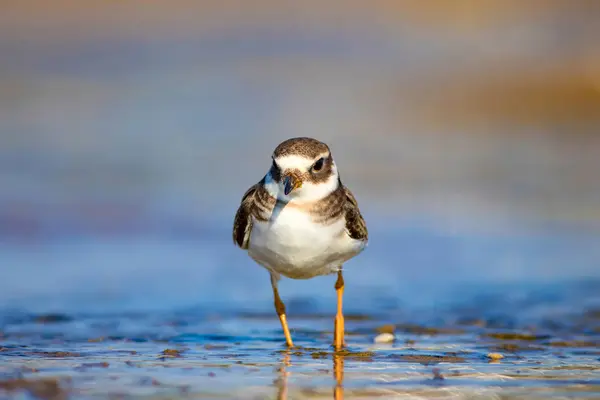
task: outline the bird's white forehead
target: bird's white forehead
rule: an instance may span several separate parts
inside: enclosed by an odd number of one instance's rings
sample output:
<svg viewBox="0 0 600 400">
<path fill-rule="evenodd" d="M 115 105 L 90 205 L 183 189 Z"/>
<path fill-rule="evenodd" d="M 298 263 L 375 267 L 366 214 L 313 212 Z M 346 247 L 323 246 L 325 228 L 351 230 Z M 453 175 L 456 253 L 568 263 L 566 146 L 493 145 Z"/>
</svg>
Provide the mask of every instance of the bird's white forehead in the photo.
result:
<svg viewBox="0 0 600 400">
<path fill-rule="evenodd" d="M 315 161 L 322 157 L 325 157 L 329 154 L 324 153 L 313 159 L 298 155 L 288 155 L 279 157 L 275 159 L 276 162 L 279 168 L 283 170 L 290 169 L 307 169 L 312 166 Z"/>
</svg>

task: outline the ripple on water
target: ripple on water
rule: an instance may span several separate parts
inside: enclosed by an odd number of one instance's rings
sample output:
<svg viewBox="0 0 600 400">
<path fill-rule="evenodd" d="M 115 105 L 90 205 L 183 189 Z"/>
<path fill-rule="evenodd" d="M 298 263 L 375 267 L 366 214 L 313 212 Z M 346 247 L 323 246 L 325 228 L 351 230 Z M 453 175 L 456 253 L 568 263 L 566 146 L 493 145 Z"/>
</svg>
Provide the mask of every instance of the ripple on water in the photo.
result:
<svg viewBox="0 0 600 400">
<path fill-rule="evenodd" d="M 332 316 L 319 312 L 288 316 L 297 347 L 289 350 L 284 347 L 276 316 L 270 313 L 229 313 L 210 317 L 190 311 L 167 313 L 96 315 L 34 315 L 5 313 L 2 319 L 0 353 L 0 394 L 26 392 L 39 398 L 59 398 L 68 394 L 75 398 L 111 394 L 182 396 L 251 398 L 282 395 L 298 398 L 330 397 L 334 388 L 349 398 L 387 396 L 398 394 L 428 397 L 446 396 L 450 393 L 467 396 L 502 395 L 509 399 L 529 395 L 543 397 L 581 397 L 600 396 L 600 312 L 592 308 L 570 313 L 546 315 L 523 307 L 520 319 L 499 319 L 482 312 L 478 315 L 461 307 L 444 311 L 443 317 L 421 324 L 405 317 L 355 314 L 346 319 L 348 348 L 335 352 L 331 346 Z M 394 335 L 391 343 L 374 343 L 374 338 L 381 333 Z M 478 303 L 479 310 L 487 309 Z"/>
</svg>

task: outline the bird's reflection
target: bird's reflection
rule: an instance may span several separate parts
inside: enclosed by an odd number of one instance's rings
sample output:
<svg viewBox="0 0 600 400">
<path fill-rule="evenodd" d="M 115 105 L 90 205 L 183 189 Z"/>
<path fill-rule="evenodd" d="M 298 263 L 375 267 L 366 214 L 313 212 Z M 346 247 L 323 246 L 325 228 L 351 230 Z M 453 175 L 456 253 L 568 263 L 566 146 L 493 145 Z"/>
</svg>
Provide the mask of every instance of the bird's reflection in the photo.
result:
<svg viewBox="0 0 600 400">
<path fill-rule="evenodd" d="M 288 389 L 287 380 L 289 373 L 286 368 L 291 365 L 290 358 L 290 352 L 288 349 L 283 355 L 281 365 L 279 369 L 280 375 L 276 381 L 276 385 L 278 388 L 277 400 L 287 400 L 287 393 Z"/>
<path fill-rule="evenodd" d="M 290 351 L 286 351 L 283 355 L 281 365 L 279 369 L 280 376 L 276 379 L 275 384 L 278 389 L 277 398 L 279 400 L 287 400 L 288 386 L 288 377 L 290 373 L 287 369 L 291 365 L 290 356 Z M 344 376 L 344 357 L 341 355 L 334 354 L 333 355 L 333 374 L 335 382 L 333 393 L 333 398 L 336 400 L 340 400 L 344 398 L 343 382 Z"/>
<path fill-rule="evenodd" d="M 336 355 L 334 352 L 333 359 L 333 370 L 334 376 L 336 383 L 334 389 L 334 399 L 338 400 L 339 399 L 343 399 L 344 392 L 343 391 L 344 367 L 344 358 L 340 355 Z"/>
</svg>

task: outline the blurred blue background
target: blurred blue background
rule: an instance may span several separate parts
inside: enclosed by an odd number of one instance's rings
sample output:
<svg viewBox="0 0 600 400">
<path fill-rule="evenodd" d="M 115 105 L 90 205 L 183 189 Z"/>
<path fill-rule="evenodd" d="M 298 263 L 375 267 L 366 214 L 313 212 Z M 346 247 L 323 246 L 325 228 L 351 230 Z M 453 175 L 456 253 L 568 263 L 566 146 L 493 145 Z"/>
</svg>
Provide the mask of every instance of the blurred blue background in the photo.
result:
<svg viewBox="0 0 600 400">
<path fill-rule="evenodd" d="M 347 309 L 404 313 L 417 310 L 435 313 L 465 301 L 491 309 L 512 304 L 520 307 L 539 294 L 544 303 L 574 311 L 597 305 L 600 285 L 600 23 L 600 2 L 457 1 L 436 3 L 411 1 L 339 2 L 220 2 L 74 1 L 59 0 L 51 3 L 0 1 L 0 309 L 34 312 L 95 312 L 194 308 L 210 312 L 245 310 L 273 312 L 268 274 L 231 243 L 232 220 L 243 193 L 267 172 L 273 147 L 288 137 L 312 136 L 330 144 L 345 183 L 354 191 L 370 229 L 370 245 L 364 253 L 346 265 Z M 282 281 L 281 293 L 291 312 L 335 309 L 333 278 L 317 278 L 310 281 Z M 479 302 L 486 293 L 496 301 Z"/>
</svg>

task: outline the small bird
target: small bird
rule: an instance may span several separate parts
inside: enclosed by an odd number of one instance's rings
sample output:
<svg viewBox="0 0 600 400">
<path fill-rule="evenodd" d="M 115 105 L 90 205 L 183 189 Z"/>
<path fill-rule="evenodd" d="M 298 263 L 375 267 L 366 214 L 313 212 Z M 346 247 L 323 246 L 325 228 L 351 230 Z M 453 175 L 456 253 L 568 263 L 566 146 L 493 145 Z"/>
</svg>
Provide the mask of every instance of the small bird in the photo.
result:
<svg viewBox="0 0 600 400">
<path fill-rule="evenodd" d="M 275 308 L 281 322 L 287 345 L 293 348 L 293 342 L 287 324 L 285 306 L 278 293 L 278 282 L 281 275 L 294 279 L 305 279 L 337 273 L 335 287 L 337 294 L 337 312 L 334 325 L 334 348 L 341 349 L 344 344 L 344 319 L 342 311 L 344 284 L 342 269 L 344 263 L 364 250 L 368 242 L 368 231 L 355 198 L 348 188 L 343 185 L 337 167 L 327 144 L 312 138 L 300 137 L 286 140 L 277 146 L 272 155 L 272 164 L 266 175 L 256 184 L 247 190 L 236 213 L 233 226 L 233 241 L 239 247 L 247 251 L 251 258 L 270 272 Z"/>
</svg>

